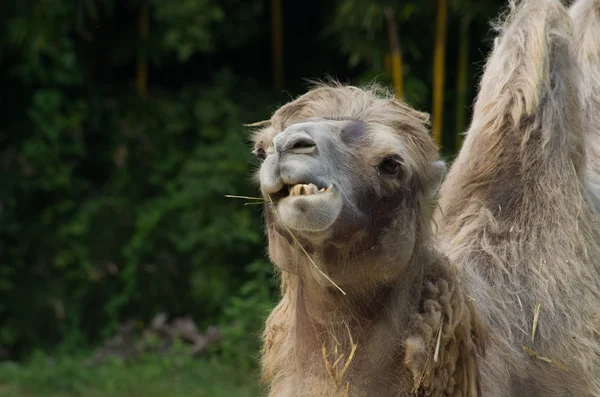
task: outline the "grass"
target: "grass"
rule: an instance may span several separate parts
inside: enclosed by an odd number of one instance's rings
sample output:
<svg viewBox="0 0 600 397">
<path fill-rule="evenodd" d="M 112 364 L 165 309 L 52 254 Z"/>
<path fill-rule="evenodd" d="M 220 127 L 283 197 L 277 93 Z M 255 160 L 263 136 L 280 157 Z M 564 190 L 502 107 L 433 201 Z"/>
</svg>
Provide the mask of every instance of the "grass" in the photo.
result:
<svg viewBox="0 0 600 397">
<path fill-rule="evenodd" d="M 0 397 L 7 397 L 162 397 L 166 396 L 173 397 L 257 397 L 262 394 L 256 384 L 257 376 L 253 370 L 241 371 L 232 363 L 228 364 L 217 358 L 193 359 L 184 355 L 164 357 L 150 355 L 130 364 L 115 360 L 91 367 L 85 366 L 81 358 L 71 357 L 63 357 L 54 361 L 39 355 L 23 364 L 0 363 Z"/>
</svg>

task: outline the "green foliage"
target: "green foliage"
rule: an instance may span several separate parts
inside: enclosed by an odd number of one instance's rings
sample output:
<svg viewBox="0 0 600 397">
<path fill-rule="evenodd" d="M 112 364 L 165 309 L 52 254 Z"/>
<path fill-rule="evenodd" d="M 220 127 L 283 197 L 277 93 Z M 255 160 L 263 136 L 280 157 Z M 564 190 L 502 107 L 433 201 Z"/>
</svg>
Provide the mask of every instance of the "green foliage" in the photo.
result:
<svg viewBox="0 0 600 397">
<path fill-rule="evenodd" d="M 423 26 L 422 22 L 418 24 L 418 29 L 422 31 L 418 35 L 413 31 L 412 20 L 426 20 L 431 16 L 430 8 L 418 2 L 394 1 L 380 1 L 365 3 L 359 0 L 345 0 L 338 3 L 332 23 L 328 28 L 329 32 L 334 35 L 341 45 L 341 50 L 347 55 L 349 64 L 353 67 L 360 65 L 365 65 L 368 71 L 361 78 L 368 80 L 378 78 L 391 85 L 391 77 L 389 71 L 381 77 L 385 69 L 384 60 L 390 52 L 387 24 L 383 10 L 388 7 L 392 10 L 398 29 L 399 40 L 403 55 L 403 66 L 406 101 L 416 107 L 422 107 L 426 105 L 429 98 L 429 91 L 428 84 L 429 78 L 419 66 L 423 56 L 421 41 L 430 39 L 431 34 L 422 34 Z M 427 43 L 426 47 L 431 47 L 431 43 Z"/>
<path fill-rule="evenodd" d="M 274 108 L 302 90 L 296 86 L 306 77 L 323 78 L 328 73 L 354 83 L 375 80 L 388 84 L 391 80 L 385 61 L 389 48 L 383 7 L 393 7 L 402 49 L 406 100 L 412 105 L 426 111 L 429 104 L 435 9 L 434 2 L 383 0 L 372 2 L 348 0 L 299 4 L 283 1 L 285 93 L 272 93 L 270 3 L 258 0 L 26 0 L 0 3 L 0 81 L 3 95 L 0 140 L 0 356 L 6 351 L 15 359 L 37 349 L 75 352 L 110 335 L 118 324 L 131 317 L 145 323 L 160 311 L 175 315 L 192 315 L 200 328 L 219 323 L 225 340 L 212 349 L 214 356 L 224 358 L 246 371 L 255 364 L 262 322 L 276 300 L 277 281 L 265 256 L 260 206 L 244 206 L 243 201 L 224 198 L 225 194 L 256 196 L 259 190 L 250 182 L 254 163 L 243 123 L 265 120 Z M 130 387 L 116 363 L 102 370 L 114 386 L 96 387 L 94 376 L 80 369 L 78 362 L 65 358 L 53 367 L 38 359 L 12 373 L 20 383 L 8 383 L 23 395 L 41 379 L 59 395 L 71 396 L 93 387 L 90 395 L 110 395 L 110 391 Z M 457 21 L 467 18 L 473 23 L 471 63 L 479 62 L 487 45 L 487 19 L 496 13 L 499 1 L 480 7 L 470 0 L 455 0 L 449 18 L 448 58 L 454 51 Z M 141 395 L 168 394 L 170 386 L 149 381 Z M 135 90 L 137 80 L 148 79 L 148 98 L 143 100 Z M 149 37 L 143 40 L 138 30 L 147 5 Z M 152 365 L 135 369 L 129 376 L 146 380 Z M 182 389 L 193 395 L 221 395 L 208 389 L 190 393 L 192 383 Z M 451 95 L 453 71 L 449 66 L 447 79 Z M 12 370 L 6 365 L 0 372 L 1 377 Z M 26 378 L 37 370 L 41 378 Z M 244 395 L 226 388 L 230 395 Z"/>
<path fill-rule="evenodd" d="M 80 356 L 62 356 L 56 359 L 38 353 L 21 365 L 10 363 L 0 364 L 0 397 L 24 397 L 28 396 L 49 397 L 135 397 L 139 396 L 150 397 L 168 396 L 175 397 L 224 397 L 228 396 L 251 397 L 260 395 L 260 391 L 255 382 L 256 374 L 252 372 L 243 372 L 215 358 L 193 359 L 182 352 L 174 351 L 166 356 L 147 355 L 132 364 L 115 359 L 101 365 L 89 367 Z"/>
<path fill-rule="evenodd" d="M 360 62 L 365 61 L 378 66 L 382 70 L 382 63 L 385 50 L 385 42 L 381 40 L 385 27 L 385 23 L 382 2 L 372 2 L 366 3 L 359 0 L 347 0 L 338 4 L 333 21 L 329 29 L 331 33 L 338 33 L 342 51 L 348 54 L 349 64 L 355 68 Z"/>
<path fill-rule="evenodd" d="M 221 345 L 225 356 L 238 364 L 238 368 L 246 370 L 252 367 L 257 361 L 257 353 L 259 346 L 260 336 L 257 330 L 262 330 L 265 319 L 274 306 L 274 291 L 276 286 L 274 280 L 271 276 L 272 265 L 264 260 L 258 260 L 247 266 L 247 271 L 250 277 L 242 286 L 237 294 L 230 299 L 224 310 L 223 327 L 224 340 Z"/>
<path fill-rule="evenodd" d="M 186 0 L 174 2 L 167 2 L 160 0 L 154 0 L 153 4 L 155 8 L 155 16 L 158 22 L 163 23 L 168 26 L 163 37 L 165 47 L 176 52 L 180 61 L 186 61 L 194 52 L 202 52 L 212 50 L 215 40 L 213 36 L 213 30 L 210 25 L 220 22 L 224 19 L 224 12 L 217 2 L 212 0 Z"/>
<path fill-rule="evenodd" d="M 428 108 L 431 101 L 432 61 L 437 6 L 435 1 L 424 2 L 419 1 L 382 0 L 366 2 L 359 0 L 343 0 L 336 3 L 331 22 L 325 30 L 339 42 L 340 50 L 346 55 L 349 65 L 354 68 L 362 67 L 361 80 L 379 80 L 391 85 L 391 74 L 384 62 L 385 57 L 390 51 L 388 34 L 384 11 L 385 6 L 391 8 L 395 17 L 397 32 L 403 58 L 403 69 L 405 85 L 405 98 L 408 103 L 417 108 Z M 447 66 L 447 80 L 451 78 L 455 63 L 453 59 L 458 32 L 454 32 L 454 19 L 459 21 L 463 18 L 481 24 L 481 30 L 476 33 L 477 43 L 486 43 L 489 32 L 488 20 L 498 14 L 500 8 L 505 1 L 477 2 L 470 0 L 452 0 L 447 46 L 449 62 Z M 475 60 L 484 55 L 480 50 Z M 447 95 L 448 102 L 452 102 L 454 98 Z M 446 118 L 446 123 L 450 125 L 452 118 Z"/>
<path fill-rule="evenodd" d="M 231 88 L 235 83 L 229 75 L 223 75 L 214 89 L 183 91 L 177 102 L 166 101 L 158 104 L 152 111 L 141 109 L 124 117 L 129 124 L 143 131 L 155 132 L 155 137 L 146 133 L 137 137 L 150 146 L 138 152 L 133 144 L 125 144 L 131 157 L 121 174 L 129 172 L 132 180 L 139 177 L 142 170 L 147 185 L 146 189 L 155 192 L 148 200 L 138 197 L 136 208 L 131 212 L 133 232 L 123 251 L 125 264 L 120 276 L 126 287 L 111 301 L 110 310 L 118 310 L 132 299 L 137 300 L 143 297 L 143 304 L 150 308 L 180 312 L 192 311 L 204 315 L 215 315 L 224 300 L 233 293 L 241 280 L 235 269 L 257 254 L 262 233 L 257 214 L 238 202 L 224 198 L 226 194 L 252 194 L 247 182 L 251 159 L 241 126 L 243 116 L 231 100 Z M 139 124 L 141 114 L 151 114 L 155 117 L 146 117 L 147 127 Z M 190 296 L 182 296 L 181 290 L 190 290 Z M 195 307 L 194 302 L 202 302 L 202 307 Z M 191 136 L 196 144 L 190 145 Z"/>
<path fill-rule="evenodd" d="M 74 8 L 67 2 L 51 0 L 39 0 L 28 3 L 22 2 L 18 4 L 16 12 L 8 21 L 6 28 L 8 39 L 6 44 L 20 49 L 21 59 L 15 71 L 25 82 L 32 83 L 71 85 L 81 82 L 81 75 L 77 65 L 73 41 L 69 39 L 70 26 L 63 22 L 74 17 Z"/>
<path fill-rule="evenodd" d="M 213 52 L 220 47 L 234 48 L 244 44 L 254 37 L 258 31 L 254 22 L 263 10 L 263 2 L 236 0 L 185 0 L 173 1 L 151 0 L 154 11 L 154 16 L 159 25 L 158 43 L 162 45 L 166 51 L 174 51 L 179 62 L 188 61 L 194 54 L 199 53 Z"/>
<path fill-rule="evenodd" d="M 46 287 L 34 293 L 39 295 L 38 310 L 50 309 L 47 302 L 56 302 L 53 312 L 59 321 L 72 316 L 75 323 L 102 324 L 103 317 L 115 324 L 126 314 L 149 318 L 157 309 L 176 313 L 192 313 L 208 322 L 215 318 L 227 297 L 233 294 L 245 277 L 234 270 L 261 253 L 262 235 L 258 209 L 242 206 L 242 202 L 225 199 L 225 194 L 250 195 L 255 194 L 248 180 L 251 160 L 242 125 L 245 115 L 231 99 L 233 86 L 238 84 L 231 75 L 222 74 L 213 87 L 189 88 L 181 91 L 177 100 L 167 97 L 140 104 L 124 98 L 112 113 L 112 125 L 120 132 L 102 147 L 92 147 L 88 137 L 84 137 L 86 108 L 82 101 L 69 102 L 57 91 L 36 91 L 29 114 L 33 128 L 40 132 L 20 141 L 19 152 L 30 175 L 23 180 L 12 174 L 16 184 L 4 186 L 6 196 L 20 198 L 6 203 L 3 217 L 9 221 L 14 215 L 13 234 L 21 244 L 11 248 L 38 258 L 30 246 L 45 253 L 38 264 L 40 277 L 30 277 Z M 31 210 L 31 202 L 44 195 L 54 200 L 53 205 L 39 202 L 39 212 L 29 225 L 38 229 L 38 237 L 31 236 L 32 228 L 19 226 L 19 215 Z M 96 181 L 90 180 L 89 174 L 81 174 L 82 163 L 89 161 L 89 151 L 102 149 L 105 154 L 87 166 L 99 173 Z M 105 311 L 86 312 L 85 307 L 106 301 Z M 14 311 L 10 315 L 29 317 L 27 312 Z M 22 294 L 16 289 L 13 299 Z"/>
<path fill-rule="evenodd" d="M 259 207 L 243 207 L 243 203 L 225 198 L 226 194 L 257 195 L 256 187 L 250 183 L 250 173 L 254 165 L 243 123 L 267 117 L 268 96 L 247 98 L 238 93 L 259 91 L 250 81 L 235 76 L 226 68 L 208 74 L 201 82 L 160 89 L 150 100 L 142 100 L 129 90 L 96 80 L 84 55 L 106 48 L 106 40 L 124 31 L 114 23 L 140 10 L 136 2 L 40 0 L 8 9 L 6 28 L 8 34 L 0 39 L 11 62 L 5 92 L 14 99 L 7 107 L 7 122 L 0 132 L 0 167 L 2 211 L 0 215 L 0 347 L 6 346 L 18 353 L 37 347 L 63 346 L 71 349 L 109 334 L 117 324 L 130 316 L 147 322 L 158 310 L 174 314 L 192 314 L 201 328 L 219 321 L 225 304 L 252 275 L 238 271 L 264 254 Z M 237 1 L 180 0 L 151 3 L 152 30 L 165 40 L 156 40 L 148 51 L 165 60 L 174 51 L 179 59 L 163 62 L 163 67 L 175 67 L 196 53 L 211 52 L 231 28 L 223 21 L 224 13 L 239 5 Z M 250 18 L 262 9 L 253 0 L 233 12 L 234 21 L 245 21 L 248 33 L 256 30 Z M 104 63 L 116 71 L 128 60 L 115 49 L 115 58 Z M 271 297 L 263 293 L 259 306 L 269 304 Z M 102 35 L 88 36 L 94 27 L 100 28 Z M 135 36 L 121 48 L 134 47 Z M 233 39 L 227 45 L 238 45 L 244 41 Z"/>
</svg>

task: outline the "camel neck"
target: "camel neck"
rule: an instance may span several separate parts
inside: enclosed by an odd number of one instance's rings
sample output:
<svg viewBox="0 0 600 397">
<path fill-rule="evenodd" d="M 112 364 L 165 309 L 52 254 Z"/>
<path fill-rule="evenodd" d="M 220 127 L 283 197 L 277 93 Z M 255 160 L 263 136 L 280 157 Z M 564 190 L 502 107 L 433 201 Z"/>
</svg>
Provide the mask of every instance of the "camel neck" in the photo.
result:
<svg viewBox="0 0 600 397">
<path fill-rule="evenodd" d="M 336 324 L 361 324 L 360 328 L 376 322 L 390 311 L 394 311 L 395 321 L 401 324 L 408 324 L 408 318 L 409 308 L 417 304 L 420 298 L 423 280 L 423 268 L 415 269 L 416 264 L 423 263 L 422 258 L 413 258 L 406 270 L 393 280 L 383 285 L 378 286 L 363 290 L 341 286 L 345 294 L 335 287 L 324 287 L 316 281 L 306 277 L 294 277 L 298 287 L 287 290 L 297 294 L 291 300 L 295 301 L 297 321 L 300 328 L 307 324 L 311 327 L 329 328 Z M 407 313 L 403 317 L 402 313 Z"/>
</svg>

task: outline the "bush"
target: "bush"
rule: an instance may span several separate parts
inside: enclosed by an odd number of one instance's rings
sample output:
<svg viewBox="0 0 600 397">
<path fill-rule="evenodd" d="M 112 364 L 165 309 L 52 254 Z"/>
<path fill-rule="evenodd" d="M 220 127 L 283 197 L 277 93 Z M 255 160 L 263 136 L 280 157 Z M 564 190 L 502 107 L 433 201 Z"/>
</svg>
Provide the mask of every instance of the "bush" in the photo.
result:
<svg viewBox="0 0 600 397">
<path fill-rule="evenodd" d="M 256 195 L 256 189 L 248 183 L 252 160 L 242 123 L 255 117 L 241 111 L 239 105 L 233 102 L 234 90 L 240 83 L 228 73 L 218 75 L 212 86 L 185 89 L 176 99 L 166 96 L 146 102 L 131 98 L 115 98 L 93 108 L 81 100 L 71 101 L 59 92 L 38 92 L 30 109 L 32 133 L 16 142 L 19 159 L 3 171 L 5 197 L 0 244 L 2 267 L 0 287 L 6 295 L 1 315 L 7 320 L 0 328 L 0 344 L 42 344 L 60 340 L 68 333 L 82 331 L 88 336 L 102 336 L 97 332 L 108 324 L 114 326 L 125 317 L 148 319 L 158 311 L 192 315 L 203 326 L 216 322 L 228 297 L 234 294 L 249 275 L 238 270 L 262 255 L 263 246 L 259 207 L 243 207 L 242 202 L 225 198 L 225 194 Z M 104 130 L 107 125 L 114 132 L 107 136 Z M 103 119 L 101 126 L 89 121 Z M 31 289 L 16 288 L 27 284 Z"/>
<path fill-rule="evenodd" d="M 257 364 L 260 336 L 259 332 L 263 327 L 266 317 L 273 308 L 275 300 L 274 293 L 276 285 L 272 274 L 273 266 L 264 260 L 258 260 L 247 266 L 248 280 L 241 287 L 239 293 L 230 299 L 224 310 L 223 327 L 223 340 L 220 344 L 220 348 L 228 360 L 235 362 L 238 367 L 243 370 L 248 370 Z"/>
</svg>

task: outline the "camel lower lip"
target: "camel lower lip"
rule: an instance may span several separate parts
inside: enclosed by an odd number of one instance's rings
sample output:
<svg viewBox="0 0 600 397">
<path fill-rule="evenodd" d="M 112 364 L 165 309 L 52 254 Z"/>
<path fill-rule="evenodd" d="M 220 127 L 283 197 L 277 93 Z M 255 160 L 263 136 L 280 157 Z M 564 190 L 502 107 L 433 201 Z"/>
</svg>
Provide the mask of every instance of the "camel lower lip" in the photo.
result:
<svg viewBox="0 0 600 397">
<path fill-rule="evenodd" d="M 343 202 L 339 193 L 335 192 L 295 196 L 286 196 L 274 203 L 279 217 L 282 222 L 293 230 L 298 231 L 323 231 L 329 228 L 335 221 L 340 214 Z"/>
</svg>

